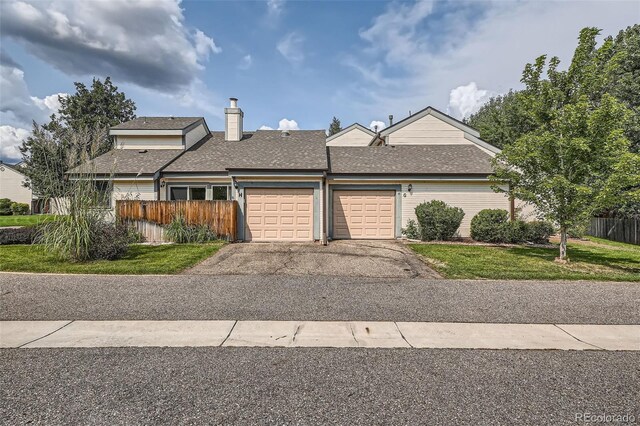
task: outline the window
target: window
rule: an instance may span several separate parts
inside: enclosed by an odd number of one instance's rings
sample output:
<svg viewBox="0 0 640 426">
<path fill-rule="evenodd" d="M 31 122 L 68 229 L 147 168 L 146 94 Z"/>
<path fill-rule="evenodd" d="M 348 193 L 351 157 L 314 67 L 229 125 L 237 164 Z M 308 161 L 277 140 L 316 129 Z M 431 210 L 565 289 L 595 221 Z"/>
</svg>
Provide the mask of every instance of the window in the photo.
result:
<svg viewBox="0 0 640 426">
<path fill-rule="evenodd" d="M 112 196 L 111 186 L 109 181 L 101 181 L 97 180 L 99 181 L 95 181 L 96 197 L 96 206 L 100 208 L 111 208 L 111 194 Z"/>
<path fill-rule="evenodd" d="M 202 187 L 190 187 L 189 190 L 189 199 L 192 200 L 205 200 L 206 198 L 206 188 Z"/>
<path fill-rule="evenodd" d="M 188 198 L 188 187 L 171 187 L 170 190 L 170 200 L 172 201 L 183 200 L 187 200 Z"/>
<path fill-rule="evenodd" d="M 228 200 L 229 198 L 228 194 L 229 190 L 229 186 L 212 186 L 212 200 Z"/>
</svg>

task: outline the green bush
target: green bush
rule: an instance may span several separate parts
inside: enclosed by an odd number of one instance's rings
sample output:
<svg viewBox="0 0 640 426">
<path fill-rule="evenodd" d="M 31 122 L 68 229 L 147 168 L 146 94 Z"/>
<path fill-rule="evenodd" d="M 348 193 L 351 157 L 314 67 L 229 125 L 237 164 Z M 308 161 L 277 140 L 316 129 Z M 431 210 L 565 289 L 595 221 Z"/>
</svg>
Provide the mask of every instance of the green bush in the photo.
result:
<svg viewBox="0 0 640 426">
<path fill-rule="evenodd" d="M 120 258 L 125 255 L 131 243 L 138 242 L 137 233 L 132 231 L 129 227 L 123 224 L 116 224 L 106 223 L 94 233 L 89 255 L 90 259 L 95 260 L 103 259 L 106 260 L 112 260 Z"/>
<path fill-rule="evenodd" d="M 11 205 L 11 210 L 13 215 L 24 215 L 29 213 L 29 205 L 25 203 L 12 202 Z"/>
<path fill-rule="evenodd" d="M 464 212 L 461 208 L 449 206 L 441 200 L 434 200 L 432 201 L 423 203 L 418 205 L 415 209 L 415 213 L 418 220 L 420 235 L 420 239 L 424 241 L 439 240 L 448 240 L 453 238 L 461 223 L 464 216 Z"/>
<path fill-rule="evenodd" d="M 411 219 L 407 221 L 407 227 L 402 229 L 402 234 L 406 236 L 409 239 L 420 239 L 420 232 L 417 224 L 415 220 Z"/>
<path fill-rule="evenodd" d="M 528 223 L 521 220 L 515 220 L 507 223 L 507 242 L 515 244 L 521 243 L 527 241 L 529 233 L 529 227 Z"/>
<path fill-rule="evenodd" d="M 553 225 L 546 221 L 533 221 L 528 223 L 527 222 L 528 228 L 525 240 L 532 243 L 539 244 L 544 244 L 549 242 L 549 237 L 555 233 L 555 229 Z"/>
<path fill-rule="evenodd" d="M 0 215 L 10 215 L 12 214 L 11 207 L 11 200 L 7 198 L 1 198 L 0 201 Z"/>
<path fill-rule="evenodd" d="M 479 212 L 472 218 L 470 228 L 471 237 L 477 241 L 496 243 L 502 243 L 511 241 L 512 239 L 519 230 L 512 231 L 509 221 L 509 214 L 506 210 L 500 209 L 484 209 Z"/>
<path fill-rule="evenodd" d="M 39 231 L 38 226 L 25 226 L 27 227 L 12 228 L 14 227 L 4 228 L 0 228 L 0 245 L 21 244 L 31 244 L 35 242 Z"/>
<path fill-rule="evenodd" d="M 188 225 L 185 218 L 182 214 L 176 214 L 165 228 L 165 236 L 171 241 L 177 243 L 203 243 L 213 241 L 217 239 L 217 235 L 206 225 Z"/>
</svg>

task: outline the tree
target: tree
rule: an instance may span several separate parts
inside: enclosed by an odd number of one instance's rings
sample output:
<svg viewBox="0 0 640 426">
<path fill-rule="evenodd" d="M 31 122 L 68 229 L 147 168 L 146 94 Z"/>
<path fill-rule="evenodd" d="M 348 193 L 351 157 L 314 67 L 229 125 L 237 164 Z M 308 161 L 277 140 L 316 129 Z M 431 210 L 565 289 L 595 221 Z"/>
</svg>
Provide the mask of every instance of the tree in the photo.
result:
<svg viewBox="0 0 640 426">
<path fill-rule="evenodd" d="M 112 140 L 108 137 L 103 137 L 106 128 L 135 118 L 135 103 L 129 99 L 112 84 L 111 80 L 108 76 L 103 82 L 94 77 L 90 90 L 83 83 L 75 82 L 76 93 L 66 97 L 59 96 L 60 108 L 57 115 L 52 115 L 49 123 L 40 126 L 34 122 L 32 133 L 20 147 L 24 164 L 23 172 L 29 178 L 27 185 L 42 198 L 59 197 L 65 185 L 64 175 L 67 170 L 77 165 L 73 163 L 78 156 L 71 158 L 66 154 L 71 149 L 81 148 L 93 156 L 101 155 L 112 148 Z M 77 135 L 87 131 L 92 132 L 87 138 L 100 144 L 96 147 L 85 146 L 77 148 Z M 49 182 L 53 179 L 58 183 Z"/>
<path fill-rule="evenodd" d="M 329 136 L 339 133 L 342 129 L 340 120 L 334 116 L 328 130 Z"/>
<path fill-rule="evenodd" d="M 529 118 L 535 125 L 535 129 L 523 135 L 497 155 L 494 162 L 496 190 L 501 191 L 498 185 L 506 181 L 510 183 L 510 195 L 535 205 L 539 214 L 559 225 L 561 238 L 559 260 L 567 261 L 566 245 L 567 231 L 571 226 L 583 222 L 601 202 L 606 203 L 608 198 L 602 196 L 607 188 L 621 187 L 613 181 L 622 159 L 629 153 L 629 142 L 624 133 L 630 114 L 629 109 L 612 95 L 599 93 L 608 83 L 608 74 L 602 70 L 609 64 L 606 59 L 607 49 L 596 49 L 596 37 L 600 31 L 594 28 L 585 28 L 580 33 L 579 42 L 568 70 L 559 72 L 560 59 L 552 57 L 547 64 L 546 56 L 539 57 L 534 64 L 527 64 L 524 70 L 522 80 L 526 87 L 521 93 L 521 101 Z M 637 169 L 626 171 L 632 174 L 640 173 Z"/>
</svg>

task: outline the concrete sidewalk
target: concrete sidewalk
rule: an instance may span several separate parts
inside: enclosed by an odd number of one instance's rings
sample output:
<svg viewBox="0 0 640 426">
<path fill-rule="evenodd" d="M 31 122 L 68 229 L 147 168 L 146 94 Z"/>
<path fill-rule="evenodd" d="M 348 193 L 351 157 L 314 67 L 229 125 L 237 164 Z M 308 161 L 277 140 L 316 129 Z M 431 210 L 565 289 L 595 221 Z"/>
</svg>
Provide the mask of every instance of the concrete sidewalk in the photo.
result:
<svg viewBox="0 0 640 426">
<path fill-rule="evenodd" d="M 406 322 L 348 322 L 326 321 L 1 321 L 0 326 L 0 348 L 78 348 L 101 347 L 209 347 L 222 346 L 265 347 L 308 347 L 423 348 L 502 349 L 603 350 L 619 350 L 640 351 L 640 325 L 523 324 L 462 323 Z"/>
</svg>

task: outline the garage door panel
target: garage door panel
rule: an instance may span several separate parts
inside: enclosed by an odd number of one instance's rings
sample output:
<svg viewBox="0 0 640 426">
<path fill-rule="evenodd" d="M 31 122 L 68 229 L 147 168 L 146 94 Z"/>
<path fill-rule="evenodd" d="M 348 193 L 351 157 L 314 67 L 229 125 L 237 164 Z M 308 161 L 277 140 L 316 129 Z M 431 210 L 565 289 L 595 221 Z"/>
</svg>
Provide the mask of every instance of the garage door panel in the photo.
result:
<svg viewBox="0 0 640 426">
<path fill-rule="evenodd" d="M 333 238 L 366 238 L 371 239 L 394 238 L 395 234 L 395 191 L 363 190 L 338 190 L 333 192 Z"/>
<path fill-rule="evenodd" d="M 245 240 L 250 241 L 308 241 L 313 240 L 313 189 L 309 188 L 248 188 L 246 191 L 247 215 L 246 219 Z"/>
</svg>

